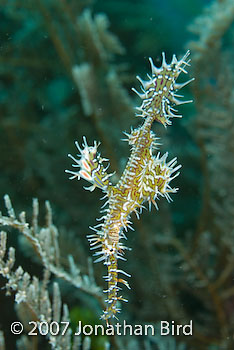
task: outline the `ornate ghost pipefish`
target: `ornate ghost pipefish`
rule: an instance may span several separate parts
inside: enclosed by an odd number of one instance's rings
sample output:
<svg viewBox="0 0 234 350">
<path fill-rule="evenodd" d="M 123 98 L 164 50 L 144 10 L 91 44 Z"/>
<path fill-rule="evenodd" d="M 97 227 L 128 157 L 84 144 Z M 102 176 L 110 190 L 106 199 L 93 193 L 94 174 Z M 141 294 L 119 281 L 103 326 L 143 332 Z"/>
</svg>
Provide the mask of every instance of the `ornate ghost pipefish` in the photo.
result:
<svg viewBox="0 0 234 350">
<path fill-rule="evenodd" d="M 182 96 L 176 92 L 195 79 L 190 80 L 180 84 L 175 82 L 181 72 L 187 73 L 185 67 L 190 65 L 188 57 L 191 52 L 187 51 L 183 58 L 178 61 L 174 54 L 170 64 L 166 64 L 165 53 L 162 54 L 162 64 L 159 69 L 154 65 L 152 59 L 149 59 L 153 76 L 148 76 L 148 80 L 144 81 L 137 76 L 142 86 L 142 92 L 140 93 L 133 89 L 142 100 L 141 106 L 137 108 L 137 115 L 143 118 L 143 125 L 133 130 L 129 134 L 125 133 L 128 142 L 131 147 L 131 153 L 121 177 L 117 184 L 113 185 L 109 179 L 113 174 L 107 174 L 108 165 L 104 166 L 108 159 L 102 157 L 97 151 L 99 144 L 95 140 L 93 146 L 88 146 L 85 136 L 81 148 L 78 142 L 74 142 L 79 152 L 76 158 L 69 154 L 68 156 L 74 161 L 73 167 L 78 167 L 77 171 L 65 170 L 72 175 L 69 179 L 82 178 L 90 182 L 91 186 L 85 189 L 92 191 L 98 186 L 105 194 L 106 201 L 101 212 L 105 214 L 97 221 L 103 221 L 91 228 L 95 233 L 87 236 L 90 243 L 91 249 L 100 249 L 93 254 L 98 258 L 94 262 L 102 261 L 107 267 L 108 273 L 104 278 L 108 284 L 108 289 L 103 291 L 107 294 L 106 307 L 101 318 L 107 320 L 120 312 L 118 301 L 128 301 L 119 294 L 120 288 L 119 283 L 123 284 L 130 289 L 128 282 L 118 275 L 131 276 L 118 268 L 118 259 L 124 260 L 124 250 L 129 249 L 122 243 L 126 236 L 124 232 L 131 227 L 129 217 L 133 211 L 139 219 L 144 202 L 148 201 L 150 209 L 152 202 L 158 210 L 156 200 L 161 196 L 171 201 L 170 193 L 176 193 L 179 188 L 172 188 L 170 184 L 173 179 L 178 176 L 181 165 L 177 165 L 177 159 L 175 158 L 167 162 L 168 152 L 161 156 L 159 151 L 156 155 L 155 152 L 159 147 L 158 139 L 152 130 L 152 125 L 156 120 L 165 126 L 172 125 L 171 119 L 181 117 L 173 106 L 191 102 L 178 99 Z"/>
</svg>

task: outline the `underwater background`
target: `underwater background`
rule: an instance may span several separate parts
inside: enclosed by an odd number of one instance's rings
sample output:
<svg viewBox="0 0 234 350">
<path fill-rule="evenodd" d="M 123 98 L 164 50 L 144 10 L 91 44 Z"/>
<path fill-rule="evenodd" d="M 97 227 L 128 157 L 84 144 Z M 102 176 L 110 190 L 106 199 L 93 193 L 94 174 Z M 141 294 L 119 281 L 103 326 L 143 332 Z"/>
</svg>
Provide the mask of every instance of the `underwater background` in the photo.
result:
<svg viewBox="0 0 234 350">
<path fill-rule="evenodd" d="M 0 350 L 78 349 L 79 344 L 69 338 L 48 339 L 44 336 L 27 337 L 27 327 L 22 335 L 12 335 L 10 324 L 18 319 L 24 324 L 41 316 L 43 303 L 45 315 L 50 307 L 57 320 L 69 318 L 73 332 L 79 319 L 84 324 L 105 324 L 100 319 L 105 282 L 102 277 L 106 272 L 102 263 L 92 264 L 92 254 L 86 237 L 100 215 L 102 193 L 98 189 L 91 193 L 84 190 L 85 181 L 70 181 L 64 170 L 71 168 L 68 153 L 75 153 L 74 140 L 81 144 L 84 134 L 90 146 L 96 140 L 101 142 L 99 152 L 110 160 L 110 171 L 116 171 L 112 181 L 118 181 L 130 154 L 129 144 L 121 141 L 124 133 L 141 124 L 141 119 L 135 117 L 135 107 L 139 105 L 139 97 L 130 89 L 139 87 L 136 74 L 145 79 L 150 72 L 149 57 L 160 67 L 163 51 L 169 64 L 174 53 L 180 59 L 189 48 L 191 52 L 191 65 L 188 69 L 188 77 L 196 79 L 181 91 L 186 100 L 194 101 L 177 108 L 184 118 L 172 121 L 172 126 L 166 129 L 159 123 L 154 123 L 153 130 L 161 139 L 160 153 L 169 152 L 169 160 L 176 157 L 182 166 L 179 176 L 172 182 L 179 190 L 170 204 L 162 197 L 158 203 L 159 209 L 144 210 L 139 220 L 132 216 L 134 231 L 127 231 L 127 245 L 132 249 L 125 254 L 127 261 L 119 263 L 132 277 L 128 279 L 131 289 L 123 288 L 122 294 L 129 302 L 121 305 L 120 324 L 124 319 L 129 324 L 153 324 L 157 330 L 162 319 L 184 325 L 193 319 L 193 336 L 187 336 L 101 336 L 81 337 L 82 349 L 100 350 L 104 349 L 189 350 L 234 350 L 234 92 L 234 0 L 207 1 L 203 0 L 135 0 L 104 1 L 98 0 L 0 0 L 0 167 L 1 229 L 7 233 L 7 249 L 14 246 L 15 252 L 5 256 L 3 233 L 0 248 L 0 339 Z M 7 197 L 3 199 L 6 193 L 10 196 L 15 214 Z M 61 313 L 61 302 L 69 305 Z M 28 275 L 16 271 L 19 265 Z M 179 82 L 187 81 L 187 77 L 180 76 Z M 32 313 L 32 300 L 36 309 Z M 38 253 L 39 243 L 43 253 Z"/>
</svg>

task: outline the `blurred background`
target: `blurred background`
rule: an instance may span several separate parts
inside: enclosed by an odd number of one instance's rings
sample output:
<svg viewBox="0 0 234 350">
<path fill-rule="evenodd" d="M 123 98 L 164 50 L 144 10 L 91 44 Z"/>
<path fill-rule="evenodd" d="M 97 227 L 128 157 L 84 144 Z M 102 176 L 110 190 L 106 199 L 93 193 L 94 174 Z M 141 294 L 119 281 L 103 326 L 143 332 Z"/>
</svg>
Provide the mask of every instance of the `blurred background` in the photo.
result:
<svg viewBox="0 0 234 350">
<path fill-rule="evenodd" d="M 194 323 L 193 337 L 176 337 L 165 345 L 165 340 L 124 338 L 119 349 L 139 349 L 149 345 L 152 349 L 183 350 L 232 350 L 234 345 L 234 186 L 234 114 L 234 5 L 233 0 L 206 1 L 202 0 L 144 0 L 107 0 L 0 0 L 0 168 L 0 199 L 8 192 L 17 214 L 24 209 L 30 218 L 33 198 L 37 197 L 41 207 L 41 223 L 43 227 L 44 201 L 49 199 L 53 212 L 53 220 L 60 232 L 60 250 L 65 262 L 68 254 L 73 255 L 82 272 L 86 273 L 88 268 L 87 260 L 91 255 L 86 237 L 99 215 L 102 194 L 98 189 L 92 193 L 84 190 L 85 181 L 70 181 L 64 170 L 72 167 L 66 154 L 76 152 L 74 141 L 81 143 L 84 134 L 90 146 L 96 140 L 101 142 L 99 149 L 103 157 L 110 158 L 110 170 L 116 172 L 113 182 L 118 181 L 130 154 L 128 143 L 122 142 L 123 132 L 139 125 L 141 120 L 135 117 L 135 107 L 140 105 L 139 98 L 130 88 L 140 89 L 136 74 L 145 79 L 150 70 L 148 58 L 152 57 L 156 66 L 160 66 L 163 51 L 169 63 L 174 53 L 180 59 L 187 49 L 191 49 L 191 66 L 187 77 L 196 79 L 182 93 L 186 99 L 193 99 L 193 104 L 179 106 L 179 114 L 183 114 L 183 118 L 174 120 L 172 126 L 166 129 L 155 122 L 154 131 L 162 140 L 161 152 L 169 151 L 169 160 L 176 156 L 182 167 L 180 176 L 173 181 L 173 186 L 181 188 L 169 205 L 164 198 L 158 204 L 160 210 L 144 211 L 139 221 L 133 218 L 135 232 L 128 232 L 127 245 L 133 249 L 126 254 L 127 262 L 121 264 L 123 269 L 132 275 L 130 280 L 131 290 L 124 290 L 122 295 L 130 301 L 123 308 L 120 319 L 132 324 L 156 324 L 162 320 L 173 320 L 178 324 L 185 324 L 192 319 Z M 68 285 L 61 283 L 62 300 L 69 305 L 71 319 L 94 324 L 99 324 L 100 305 L 90 297 Z M 42 277 L 42 267 L 33 257 L 32 251 L 16 230 L 9 229 L 9 245 L 16 247 L 16 262 L 32 275 Z M 10 334 L 9 325 L 15 318 L 13 297 L 6 297 L 4 289 L 0 293 L 0 329 L 4 331 L 7 350 L 15 349 L 15 338 Z M 97 284 L 104 288 L 103 276 L 106 272 L 102 264 L 95 264 L 94 271 Z M 93 339 L 92 350 L 103 349 L 102 339 Z M 42 340 L 37 349 L 50 348 Z M 0 288 L 6 281 L 0 278 Z M 180 76 L 179 83 L 188 79 Z M 113 343 L 113 350 L 119 346 Z M 4 212 L 3 199 L 1 207 Z"/>
</svg>

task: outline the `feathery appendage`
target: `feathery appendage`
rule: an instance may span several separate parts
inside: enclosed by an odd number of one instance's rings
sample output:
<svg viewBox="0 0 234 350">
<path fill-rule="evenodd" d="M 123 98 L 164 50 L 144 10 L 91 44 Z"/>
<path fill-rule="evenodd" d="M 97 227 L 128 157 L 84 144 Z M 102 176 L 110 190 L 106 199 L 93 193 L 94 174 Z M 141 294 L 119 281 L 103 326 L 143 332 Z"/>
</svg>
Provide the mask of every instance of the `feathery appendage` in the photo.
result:
<svg viewBox="0 0 234 350">
<path fill-rule="evenodd" d="M 178 60 L 174 54 L 170 64 L 166 64 L 165 55 L 166 54 L 162 53 L 162 64 L 160 68 L 157 68 L 154 64 L 151 58 L 149 58 L 150 64 L 151 64 L 152 76 L 148 76 L 149 80 L 143 81 L 138 75 L 137 78 L 141 84 L 143 93 L 140 93 L 133 89 L 143 101 L 141 106 L 136 109 L 141 113 L 137 116 L 145 117 L 150 115 L 165 126 L 171 124 L 170 118 L 183 116 L 175 114 L 178 111 L 171 106 L 174 105 L 178 105 L 193 102 L 191 101 L 183 101 L 178 99 L 183 96 L 176 94 L 176 92 L 195 79 L 188 80 L 187 82 L 180 84 L 176 83 L 176 80 L 179 76 L 181 72 L 187 74 L 185 67 L 190 66 L 188 58 L 190 53 L 188 50 L 181 60 Z"/>
<path fill-rule="evenodd" d="M 102 318 L 106 320 L 117 315 L 120 310 L 117 304 L 119 300 L 128 301 L 119 295 L 119 282 L 130 288 L 128 283 L 125 279 L 119 278 L 119 273 L 129 277 L 128 273 L 118 269 L 118 259 L 124 260 L 124 250 L 129 249 L 122 243 L 123 239 L 127 239 L 125 233 L 128 228 L 132 229 L 129 217 L 134 211 L 138 219 L 142 210 L 144 202 L 148 201 L 150 209 L 152 202 L 158 210 L 156 200 L 161 196 L 171 201 L 170 193 L 176 193 L 178 189 L 171 187 L 170 183 L 179 173 L 180 166 L 175 158 L 167 162 L 168 153 L 161 156 L 159 151 L 155 156 L 154 154 L 159 145 L 158 140 L 151 128 L 154 121 L 162 123 L 165 127 L 171 124 L 171 118 L 182 116 L 176 114 L 175 105 L 191 102 L 179 100 L 180 96 L 175 93 L 194 79 L 181 84 L 175 82 L 181 72 L 186 73 L 185 67 L 189 65 L 189 50 L 180 61 L 174 54 L 170 64 L 166 64 L 164 52 L 161 68 L 155 67 L 151 58 L 150 59 L 152 74 L 147 81 L 143 81 L 138 77 L 142 85 L 142 94 L 133 89 L 139 96 L 143 100 L 141 106 L 136 109 L 144 119 L 143 125 L 133 130 L 129 134 L 125 133 L 128 142 L 131 147 L 131 153 L 122 176 L 116 185 L 112 185 L 108 178 L 114 174 L 107 174 L 107 168 L 102 165 L 107 159 L 101 157 L 97 150 L 99 144 L 95 141 L 93 146 L 88 146 L 85 137 L 82 149 L 76 141 L 76 145 L 79 151 L 79 160 L 70 155 L 74 162 L 73 167 L 79 167 L 78 171 L 65 170 L 71 174 L 71 178 L 83 178 L 93 184 L 88 189 L 92 191 L 97 187 L 103 191 L 107 200 L 103 206 L 101 212 L 105 214 L 99 219 L 100 223 L 92 228 L 94 234 L 88 236 L 91 249 L 100 249 L 93 254 L 96 258 L 95 262 L 102 262 L 107 266 L 108 274 L 104 278 L 108 284 L 106 304 L 107 306 Z"/>
</svg>

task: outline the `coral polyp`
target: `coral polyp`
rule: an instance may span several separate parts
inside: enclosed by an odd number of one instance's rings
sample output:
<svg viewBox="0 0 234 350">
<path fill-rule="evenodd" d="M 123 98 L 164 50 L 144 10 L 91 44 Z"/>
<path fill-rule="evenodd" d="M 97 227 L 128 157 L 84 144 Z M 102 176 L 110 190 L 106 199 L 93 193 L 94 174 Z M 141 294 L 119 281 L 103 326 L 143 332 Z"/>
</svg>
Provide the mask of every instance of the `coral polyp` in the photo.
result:
<svg viewBox="0 0 234 350">
<path fill-rule="evenodd" d="M 118 259 L 125 260 L 124 253 L 127 248 L 123 242 L 127 238 L 125 233 L 131 226 L 130 215 L 134 212 L 138 219 L 145 202 L 152 204 L 158 209 L 157 201 L 160 197 L 164 197 L 171 202 L 171 194 L 176 193 L 178 189 L 171 186 L 171 181 L 178 176 L 181 165 L 177 164 L 177 158 L 168 161 L 168 152 L 163 155 L 155 152 L 159 147 L 158 139 L 152 130 L 152 126 L 155 120 L 165 126 L 171 125 L 171 119 L 181 116 L 173 106 L 191 102 L 180 100 L 177 91 L 189 83 L 193 79 L 181 84 L 175 82 L 182 71 L 187 74 L 186 67 L 190 63 L 188 50 L 183 58 L 178 61 L 174 54 L 171 63 L 167 65 L 164 52 L 161 68 L 155 67 L 151 58 L 149 59 L 151 64 L 152 76 L 148 76 L 148 80 L 144 81 L 137 76 L 142 86 L 142 93 L 135 91 L 142 100 L 141 106 L 137 108 L 137 116 L 143 117 L 143 124 L 129 134 L 125 133 L 128 142 L 131 147 L 131 153 L 121 177 L 116 185 L 112 184 L 109 179 L 113 174 L 107 174 L 107 166 L 103 164 L 109 160 L 101 157 L 97 150 L 99 145 L 95 140 L 93 147 L 88 145 L 84 136 L 82 147 L 75 143 L 79 152 L 76 158 L 70 155 L 74 162 L 73 167 L 78 167 L 78 171 L 65 170 L 71 174 L 71 179 L 82 178 L 91 183 L 91 187 L 86 188 L 92 191 L 98 186 L 105 194 L 106 202 L 102 211 L 103 215 L 100 219 L 100 223 L 92 228 L 95 233 L 88 236 L 91 249 L 100 249 L 94 254 L 96 263 L 102 261 L 107 267 L 108 272 L 104 279 L 108 282 L 107 294 L 106 305 L 102 318 L 107 320 L 120 312 L 118 301 L 128 301 L 119 294 L 120 289 L 119 284 L 123 284 L 130 289 L 128 282 L 118 275 L 131 276 L 118 268 Z"/>
</svg>

